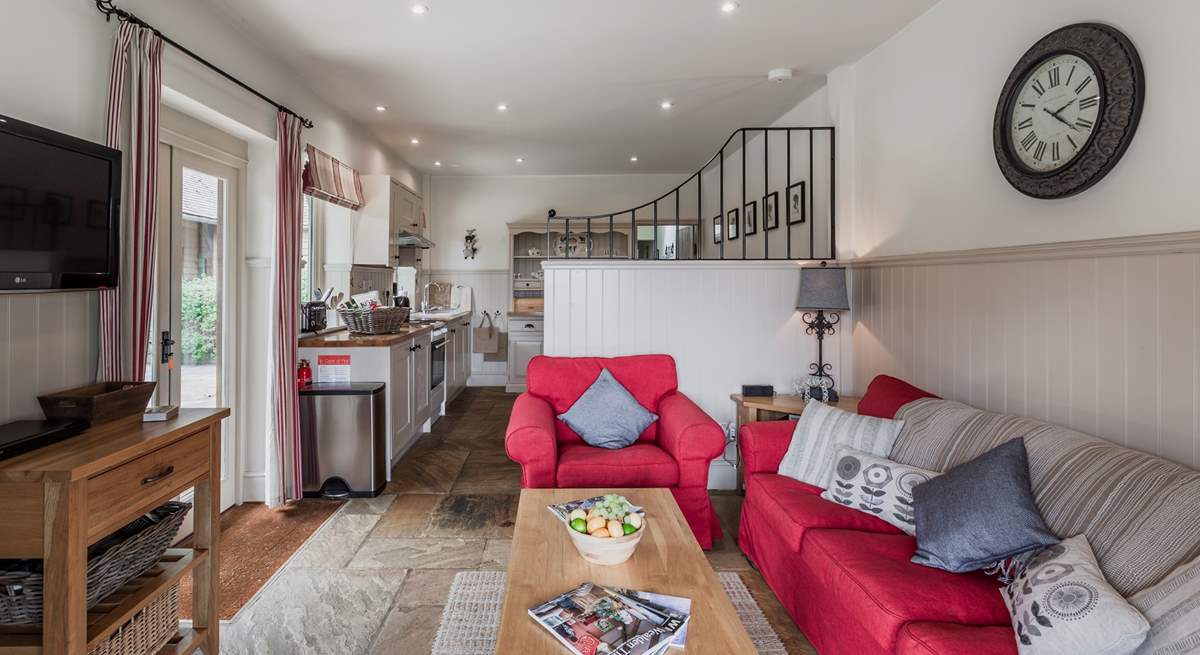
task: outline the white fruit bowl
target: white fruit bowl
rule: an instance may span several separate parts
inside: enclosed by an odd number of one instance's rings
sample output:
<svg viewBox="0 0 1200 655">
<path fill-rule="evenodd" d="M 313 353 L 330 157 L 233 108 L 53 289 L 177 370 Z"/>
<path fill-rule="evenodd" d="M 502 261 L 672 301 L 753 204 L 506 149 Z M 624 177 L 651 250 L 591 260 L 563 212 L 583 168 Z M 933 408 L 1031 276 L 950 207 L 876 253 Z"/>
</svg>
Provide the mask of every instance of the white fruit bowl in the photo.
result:
<svg viewBox="0 0 1200 655">
<path fill-rule="evenodd" d="M 647 529 L 647 521 L 643 518 L 641 527 L 631 534 L 618 537 L 595 537 L 576 531 L 568 525 L 564 526 L 571 537 L 574 545 L 582 557 L 590 563 L 607 566 L 620 564 L 628 560 L 632 555 Z"/>
</svg>

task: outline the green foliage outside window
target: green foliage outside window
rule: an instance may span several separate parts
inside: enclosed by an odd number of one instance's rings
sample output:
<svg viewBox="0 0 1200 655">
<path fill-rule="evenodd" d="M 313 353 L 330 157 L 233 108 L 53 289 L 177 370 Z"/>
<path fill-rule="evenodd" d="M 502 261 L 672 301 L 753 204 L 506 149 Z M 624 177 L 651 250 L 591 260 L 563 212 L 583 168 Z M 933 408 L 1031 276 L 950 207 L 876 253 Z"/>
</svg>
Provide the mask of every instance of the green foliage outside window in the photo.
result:
<svg viewBox="0 0 1200 655">
<path fill-rule="evenodd" d="M 182 282 L 182 356 L 184 365 L 202 365 L 215 363 L 217 326 L 218 321 L 216 277 L 211 276 L 188 279 Z"/>
</svg>

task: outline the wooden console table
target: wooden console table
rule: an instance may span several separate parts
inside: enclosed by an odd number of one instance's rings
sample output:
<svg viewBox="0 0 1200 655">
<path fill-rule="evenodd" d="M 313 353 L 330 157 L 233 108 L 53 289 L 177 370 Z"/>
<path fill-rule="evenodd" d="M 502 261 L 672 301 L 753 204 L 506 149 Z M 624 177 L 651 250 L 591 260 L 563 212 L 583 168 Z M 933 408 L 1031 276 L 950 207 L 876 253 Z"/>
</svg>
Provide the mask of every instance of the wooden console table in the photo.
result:
<svg viewBox="0 0 1200 655">
<path fill-rule="evenodd" d="M 0 462 L 0 558 L 44 559 L 44 623 L 41 627 L 0 626 L 0 655 L 83 655 L 107 638 L 188 572 L 193 572 L 193 627 L 181 631 L 162 653 L 184 655 L 200 650 L 207 655 L 219 654 L 218 587 L 218 561 L 221 449 L 221 419 L 230 415 L 229 409 L 182 409 L 176 418 L 165 422 L 143 423 L 140 415 L 94 427 L 73 438 Z M 156 566 L 104 600 L 89 612 L 85 604 L 87 548 L 146 512 L 175 497 L 195 486 L 193 502 L 194 548 L 170 549 Z"/>
<path fill-rule="evenodd" d="M 794 394 L 777 394 L 773 396 L 755 397 L 731 394 L 730 399 L 736 403 L 736 420 L 739 433 L 741 426 L 747 423 L 771 419 L 778 416 L 802 413 L 806 402 L 801 396 Z M 841 396 L 838 401 L 829 404 L 850 412 L 856 412 L 860 397 Z M 739 448 L 737 467 L 737 491 L 744 492 L 744 482 L 743 459 Z"/>
</svg>

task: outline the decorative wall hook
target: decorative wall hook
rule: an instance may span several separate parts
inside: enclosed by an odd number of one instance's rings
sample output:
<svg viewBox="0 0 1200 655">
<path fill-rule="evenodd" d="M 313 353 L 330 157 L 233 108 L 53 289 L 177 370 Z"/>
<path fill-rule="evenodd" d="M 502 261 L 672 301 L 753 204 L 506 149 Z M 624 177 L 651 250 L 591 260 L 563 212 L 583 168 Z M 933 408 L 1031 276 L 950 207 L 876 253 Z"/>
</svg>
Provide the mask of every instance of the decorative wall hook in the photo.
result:
<svg viewBox="0 0 1200 655">
<path fill-rule="evenodd" d="M 478 251 L 476 229 L 467 229 L 464 241 L 464 246 L 463 251 L 464 259 L 474 259 Z"/>
</svg>

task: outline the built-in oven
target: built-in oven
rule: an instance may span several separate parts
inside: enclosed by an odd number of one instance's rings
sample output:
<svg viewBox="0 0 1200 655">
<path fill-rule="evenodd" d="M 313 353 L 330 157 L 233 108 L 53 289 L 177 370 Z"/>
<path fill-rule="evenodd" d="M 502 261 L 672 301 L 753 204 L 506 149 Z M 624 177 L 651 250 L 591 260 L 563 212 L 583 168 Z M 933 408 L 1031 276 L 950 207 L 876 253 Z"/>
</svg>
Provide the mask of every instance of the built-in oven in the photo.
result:
<svg viewBox="0 0 1200 655">
<path fill-rule="evenodd" d="M 442 326 L 431 333 L 430 389 L 432 390 L 442 386 L 445 380 L 446 366 L 446 352 L 448 329 Z"/>
</svg>

